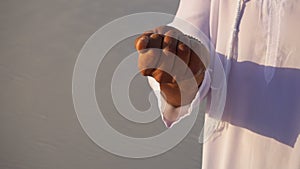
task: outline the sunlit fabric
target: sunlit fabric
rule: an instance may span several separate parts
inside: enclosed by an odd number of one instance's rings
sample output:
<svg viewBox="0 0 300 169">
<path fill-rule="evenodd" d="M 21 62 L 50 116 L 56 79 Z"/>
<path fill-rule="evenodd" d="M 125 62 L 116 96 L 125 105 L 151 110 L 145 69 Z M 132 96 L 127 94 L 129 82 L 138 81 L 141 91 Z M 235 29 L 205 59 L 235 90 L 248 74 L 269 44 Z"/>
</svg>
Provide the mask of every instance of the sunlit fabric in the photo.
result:
<svg viewBox="0 0 300 169">
<path fill-rule="evenodd" d="M 242 1 L 236 0 L 213 0 L 209 1 L 199 0 L 182 0 L 176 16 L 186 20 L 204 32 L 214 45 L 219 57 L 222 61 L 225 70 L 229 69 L 228 74 L 228 83 L 226 105 L 219 127 L 204 144 L 202 169 L 300 169 L 300 89 L 300 32 L 300 24 L 299 20 L 300 12 L 300 2 L 296 0 L 246 0 Z M 205 79 L 195 99 L 200 100 L 206 96 L 210 105 L 211 93 L 210 78 L 207 72 Z M 181 25 L 175 23 L 171 25 L 181 30 L 186 34 L 195 35 L 195 32 L 189 32 L 181 29 Z M 184 117 L 190 113 L 187 109 L 172 126 L 179 122 Z M 149 79 L 151 86 L 158 86 L 154 80 Z M 208 110 L 206 120 L 213 118 Z M 199 104 L 200 101 L 196 101 L 191 104 Z M 176 109 L 169 109 L 166 111 L 176 111 Z"/>
</svg>

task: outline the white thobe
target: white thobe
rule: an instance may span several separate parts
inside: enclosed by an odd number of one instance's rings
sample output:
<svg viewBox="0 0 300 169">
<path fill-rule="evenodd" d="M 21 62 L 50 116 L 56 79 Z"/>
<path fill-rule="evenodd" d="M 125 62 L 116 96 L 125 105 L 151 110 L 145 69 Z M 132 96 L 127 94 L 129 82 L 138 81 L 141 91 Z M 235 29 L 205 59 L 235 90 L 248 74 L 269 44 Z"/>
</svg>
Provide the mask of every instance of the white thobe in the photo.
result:
<svg viewBox="0 0 300 169">
<path fill-rule="evenodd" d="M 229 45 L 233 45 L 234 51 L 230 60 L 231 66 L 228 78 L 226 103 L 223 115 L 221 120 L 222 124 L 203 145 L 202 168 L 207 169 L 300 169 L 300 68 L 300 24 L 299 20 L 300 12 L 300 3 L 296 0 L 253 0 L 243 1 L 239 11 L 241 16 L 237 16 L 238 0 L 181 0 L 176 16 L 189 22 L 204 32 L 213 45 L 225 69 Z M 210 74 L 206 72 L 204 81 L 200 88 L 196 97 L 205 98 L 210 96 L 211 91 Z M 180 25 L 170 24 L 187 34 L 195 36 L 195 32 L 183 31 Z M 237 31 L 237 36 L 233 42 L 229 41 L 235 28 Z M 191 112 L 187 111 L 178 118 L 174 125 Z M 158 85 L 153 79 L 149 79 L 150 84 L 153 88 Z M 206 119 L 211 117 L 209 110 L 206 114 Z M 201 37 L 197 37 L 201 42 Z M 236 19 L 238 24 L 235 26 Z"/>
</svg>

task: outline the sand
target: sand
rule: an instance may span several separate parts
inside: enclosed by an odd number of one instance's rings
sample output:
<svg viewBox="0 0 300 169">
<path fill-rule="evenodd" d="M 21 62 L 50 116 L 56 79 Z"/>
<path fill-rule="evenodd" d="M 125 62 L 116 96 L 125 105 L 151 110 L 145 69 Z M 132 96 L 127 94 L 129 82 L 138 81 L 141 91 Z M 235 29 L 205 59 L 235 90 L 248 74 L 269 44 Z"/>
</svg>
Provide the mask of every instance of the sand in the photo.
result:
<svg viewBox="0 0 300 169">
<path fill-rule="evenodd" d="M 178 146 L 167 152 L 155 157 L 143 159 L 132 159 L 116 156 L 100 148 L 90 140 L 81 127 L 75 113 L 72 100 L 72 75 L 75 62 L 80 50 L 87 39 L 102 26 L 116 18 L 138 12 L 163 12 L 173 14 L 177 11 L 178 1 L 170 0 L 99 0 L 1 0 L 0 5 L 0 119 L 0 169 L 7 169 L 100 169 L 195 169 L 199 169 L 201 164 L 201 144 L 197 143 L 201 127 L 201 117 L 188 135 Z M 144 126 L 132 123 L 120 117 L 107 96 L 108 89 L 103 82 L 109 80 L 109 76 L 97 75 L 97 96 L 102 102 L 105 116 L 113 127 L 124 133 L 132 131 L 129 135 L 142 137 L 159 133 L 165 129 L 163 123 L 159 119 L 148 125 Z M 132 45 L 134 38 L 129 38 L 112 49 L 109 55 L 106 66 L 110 67 L 121 58 L 123 53 L 135 51 Z M 145 78 L 137 77 L 135 85 L 131 90 L 134 96 L 134 90 L 149 91 Z M 144 100 L 133 100 L 137 106 L 142 105 Z"/>
</svg>

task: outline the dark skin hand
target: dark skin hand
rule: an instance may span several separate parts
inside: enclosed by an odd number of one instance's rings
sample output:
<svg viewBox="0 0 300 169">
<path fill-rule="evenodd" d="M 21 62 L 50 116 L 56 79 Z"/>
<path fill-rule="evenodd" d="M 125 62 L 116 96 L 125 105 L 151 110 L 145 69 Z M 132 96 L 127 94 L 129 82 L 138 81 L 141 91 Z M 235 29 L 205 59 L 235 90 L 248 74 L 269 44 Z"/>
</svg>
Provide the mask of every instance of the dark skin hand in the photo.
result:
<svg viewBox="0 0 300 169">
<path fill-rule="evenodd" d="M 167 102 L 174 107 L 190 104 L 195 96 L 204 78 L 205 66 L 198 55 L 207 55 L 202 57 L 207 57 L 208 53 L 203 44 L 197 40 L 186 35 L 172 27 L 166 26 L 162 26 L 144 33 L 136 39 L 135 44 L 136 49 L 139 51 L 138 65 L 140 72 L 143 76 L 152 76 L 160 85 L 162 95 Z M 168 119 L 172 119 L 171 115 Z"/>
</svg>

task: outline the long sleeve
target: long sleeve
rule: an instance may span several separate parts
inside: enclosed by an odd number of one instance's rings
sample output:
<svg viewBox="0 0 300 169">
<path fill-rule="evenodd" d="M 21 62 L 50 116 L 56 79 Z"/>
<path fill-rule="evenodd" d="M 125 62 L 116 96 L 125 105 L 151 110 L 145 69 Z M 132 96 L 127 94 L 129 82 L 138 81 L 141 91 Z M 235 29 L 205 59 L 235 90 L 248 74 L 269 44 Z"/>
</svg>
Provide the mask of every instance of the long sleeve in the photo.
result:
<svg viewBox="0 0 300 169">
<path fill-rule="evenodd" d="M 197 39 L 203 43 L 207 49 L 210 45 L 208 38 L 209 34 L 209 23 L 210 5 L 210 1 L 202 0 L 181 0 L 179 6 L 178 10 L 174 19 L 172 23 L 168 24 L 168 25 L 173 27 L 179 30 L 185 34 L 193 37 Z M 192 102 L 188 105 L 182 106 L 176 108 L 166 102 L 160 94 L 160 90 L 159 83 L 155 81 L 152 77 L 148 77 L 149 84 L 153 90 L 157 91 L 156 94 L 162 119 L 167 127 L 171 127 L 178 122 L 183 118 L 189 115 L 195 106 L 201 102 L 205 97 L 209 91 L 210 87 L 211 79 L 208 68 L 205 73 L 204 79 L 195 97 Z M 164 114 L 169 112 L 175 113 L 178 115 L 175 121 L 168 121 L 165 117 L 164 119 Z M 209 58 L 203 59 L 204 64 L 208 67 Z"/>
<path fill-rule="evenodd" d="M 171 24 L 178 29 L 184 29 L 184 25 L 180 24 L 176 24 L 177 21 L 176 18 L 179 18 L 184 20 L 192 25 L 201 31 L 208 37 L 210 28 L 209 27 L 210 14 L 211 0 L 181 0 L 174 20 Z M 196 35 L 200 32 L 194 32 L 190 30 L 182 30 L 184 33 L 192 35 Z"/>
</svg>

